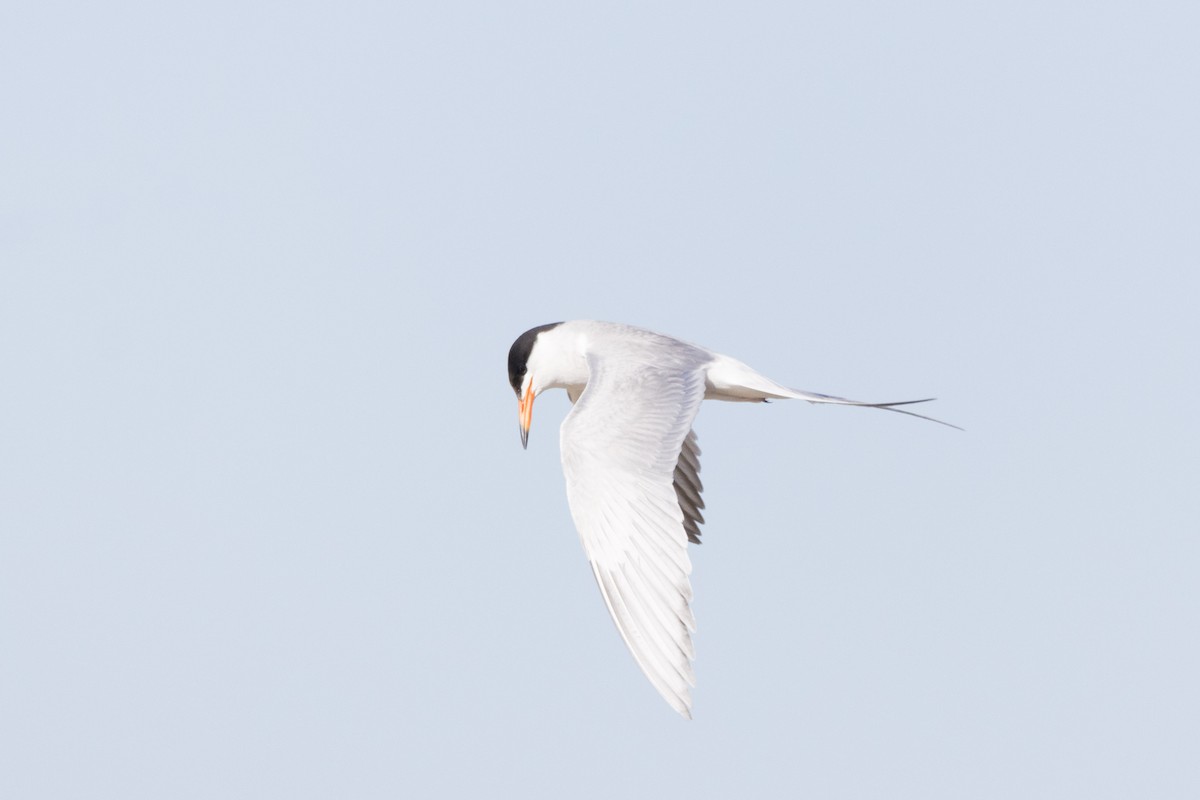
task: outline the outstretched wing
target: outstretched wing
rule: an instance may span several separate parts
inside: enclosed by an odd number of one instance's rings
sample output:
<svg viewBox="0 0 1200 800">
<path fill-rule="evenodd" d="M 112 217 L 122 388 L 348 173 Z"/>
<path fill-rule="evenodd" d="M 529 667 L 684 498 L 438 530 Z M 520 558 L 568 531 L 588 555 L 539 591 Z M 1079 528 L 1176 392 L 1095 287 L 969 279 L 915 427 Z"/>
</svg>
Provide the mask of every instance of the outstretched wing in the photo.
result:
<svg viewBox="0 0 1200 800">
<path fill-rule="evenodd" d="M 690 632 L 695 628 L 689 605 L 691 564 L 687 553 L 689 514 L 694 511 L 698 522 L 700 506 L 690 501 L 685 514 L 675 480 L 685 440 L 705 394 L 705 373 L 697 364 L 666 366 L 588 355 L 589 377 L 586 388 L 561 427 L 561 453 L 570 510 L 605 602 L 621 635 L 643 672 L 670 705 L 690 719 L 693 649 Z M 698 502 L 699 481 L 694 485 Z"/>
</svg>

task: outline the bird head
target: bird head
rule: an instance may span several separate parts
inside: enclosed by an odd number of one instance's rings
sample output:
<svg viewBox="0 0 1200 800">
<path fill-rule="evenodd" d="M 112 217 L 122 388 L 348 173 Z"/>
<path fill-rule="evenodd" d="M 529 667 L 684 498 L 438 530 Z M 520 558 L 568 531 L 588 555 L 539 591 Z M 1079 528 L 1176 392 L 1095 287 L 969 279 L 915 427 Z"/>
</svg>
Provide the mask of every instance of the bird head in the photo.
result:
<svg viewBox="0 0 1200 800">
<path fill-rule="evenodd" d="M 563 323 L 552 323 L 530 329 L 516 339 L 510 349 L 508 357 L 508 370 L 510 384 L 518 397 L 520 434 L 523 448 L 527 448 L 529 431 L 531 424 L 533 404 L 537 395 L 552 385 L 553 375 L 545 369 L 538 369 L 539 365 L 549 366 L 547 356 L 548 347 L 544 343 L 539 348 L 539 336 L 557 327 Z"/>
</svg>

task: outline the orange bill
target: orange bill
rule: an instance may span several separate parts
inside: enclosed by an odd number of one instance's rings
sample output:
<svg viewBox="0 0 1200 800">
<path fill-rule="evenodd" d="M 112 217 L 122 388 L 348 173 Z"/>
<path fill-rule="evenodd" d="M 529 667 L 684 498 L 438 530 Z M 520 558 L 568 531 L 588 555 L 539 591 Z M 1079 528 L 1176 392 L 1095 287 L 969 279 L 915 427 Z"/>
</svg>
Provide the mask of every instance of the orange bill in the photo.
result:
<svg viewBox="0 0 1200 800">
<path fill-rule="evenodd" d="M 531 424 L 533 406 L 535 397 L 532 390 L 532 381 L 519 402 L 519 411 L 520 433 L 523 448 L 527 448 L 528 437 Z"/>
</svg>

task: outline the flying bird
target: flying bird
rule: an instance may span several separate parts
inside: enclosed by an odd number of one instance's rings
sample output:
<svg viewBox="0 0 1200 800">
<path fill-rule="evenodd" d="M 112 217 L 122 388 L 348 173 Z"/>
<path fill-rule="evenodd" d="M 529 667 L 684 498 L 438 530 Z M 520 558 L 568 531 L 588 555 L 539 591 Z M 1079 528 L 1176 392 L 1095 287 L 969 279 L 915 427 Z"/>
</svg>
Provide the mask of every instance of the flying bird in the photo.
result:
<svg viewBox="0 0 1200 800">
<path fill-rule="evenodd" d="M 871 403 L 786 388 L 732 358 L 671 337 L 627 325 L 593 321 L 570 321 L 537 326 L 520 335 L 509 349 L 508 362 L 509 381 L 518 398 L 521 443 L 527 448 L 535 397 L 549 389 L 564 388 L 573 406 L 560 427 L 561 458 L 571 514 L 607 608 L 638 666 L 670 706 L 690 720 L 694 685 L 690 572 L 687 543 L 699 543 L 703 507 L 698 440 L 691 426 L 704 399 L 754 403 L 782 399 L 882 409 L 950 425 L 899 407 L 932 400 Z"/>
</svg>

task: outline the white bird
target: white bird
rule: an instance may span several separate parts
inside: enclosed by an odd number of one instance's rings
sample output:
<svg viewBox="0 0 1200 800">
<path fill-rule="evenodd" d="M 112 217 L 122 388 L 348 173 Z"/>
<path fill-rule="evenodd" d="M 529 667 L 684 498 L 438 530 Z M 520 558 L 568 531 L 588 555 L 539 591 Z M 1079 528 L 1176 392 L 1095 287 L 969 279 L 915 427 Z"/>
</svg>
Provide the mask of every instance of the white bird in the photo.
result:
<svg viewBox="0 0 1200 800">
<path fill-rule="evenodd" d="M 754 403 L 782 399 L 878 408 L 940 422 L 896 407 L 924 401 L 869 403 L 787 388 L 763 376 L 737 360 L 667 336 L 627 325 L 592 321 L 571 321 L 538 326 L 519 336 L 509 350 L 509 381 L 518 397 L 521 444 L 526 448 L 535 397 L 550 388 L 564 388 L 574 406 L 561 425 L 561 458 L 571 514 L 607 608 L 639 667 L 665 700 L 684 717 L 691 719 L 690 687 L 694 687 L 690 571 L 687 543 L 699 543 L 702 503 L 698 444 L 692 425 L 703 399 Z"/>
</svg>

